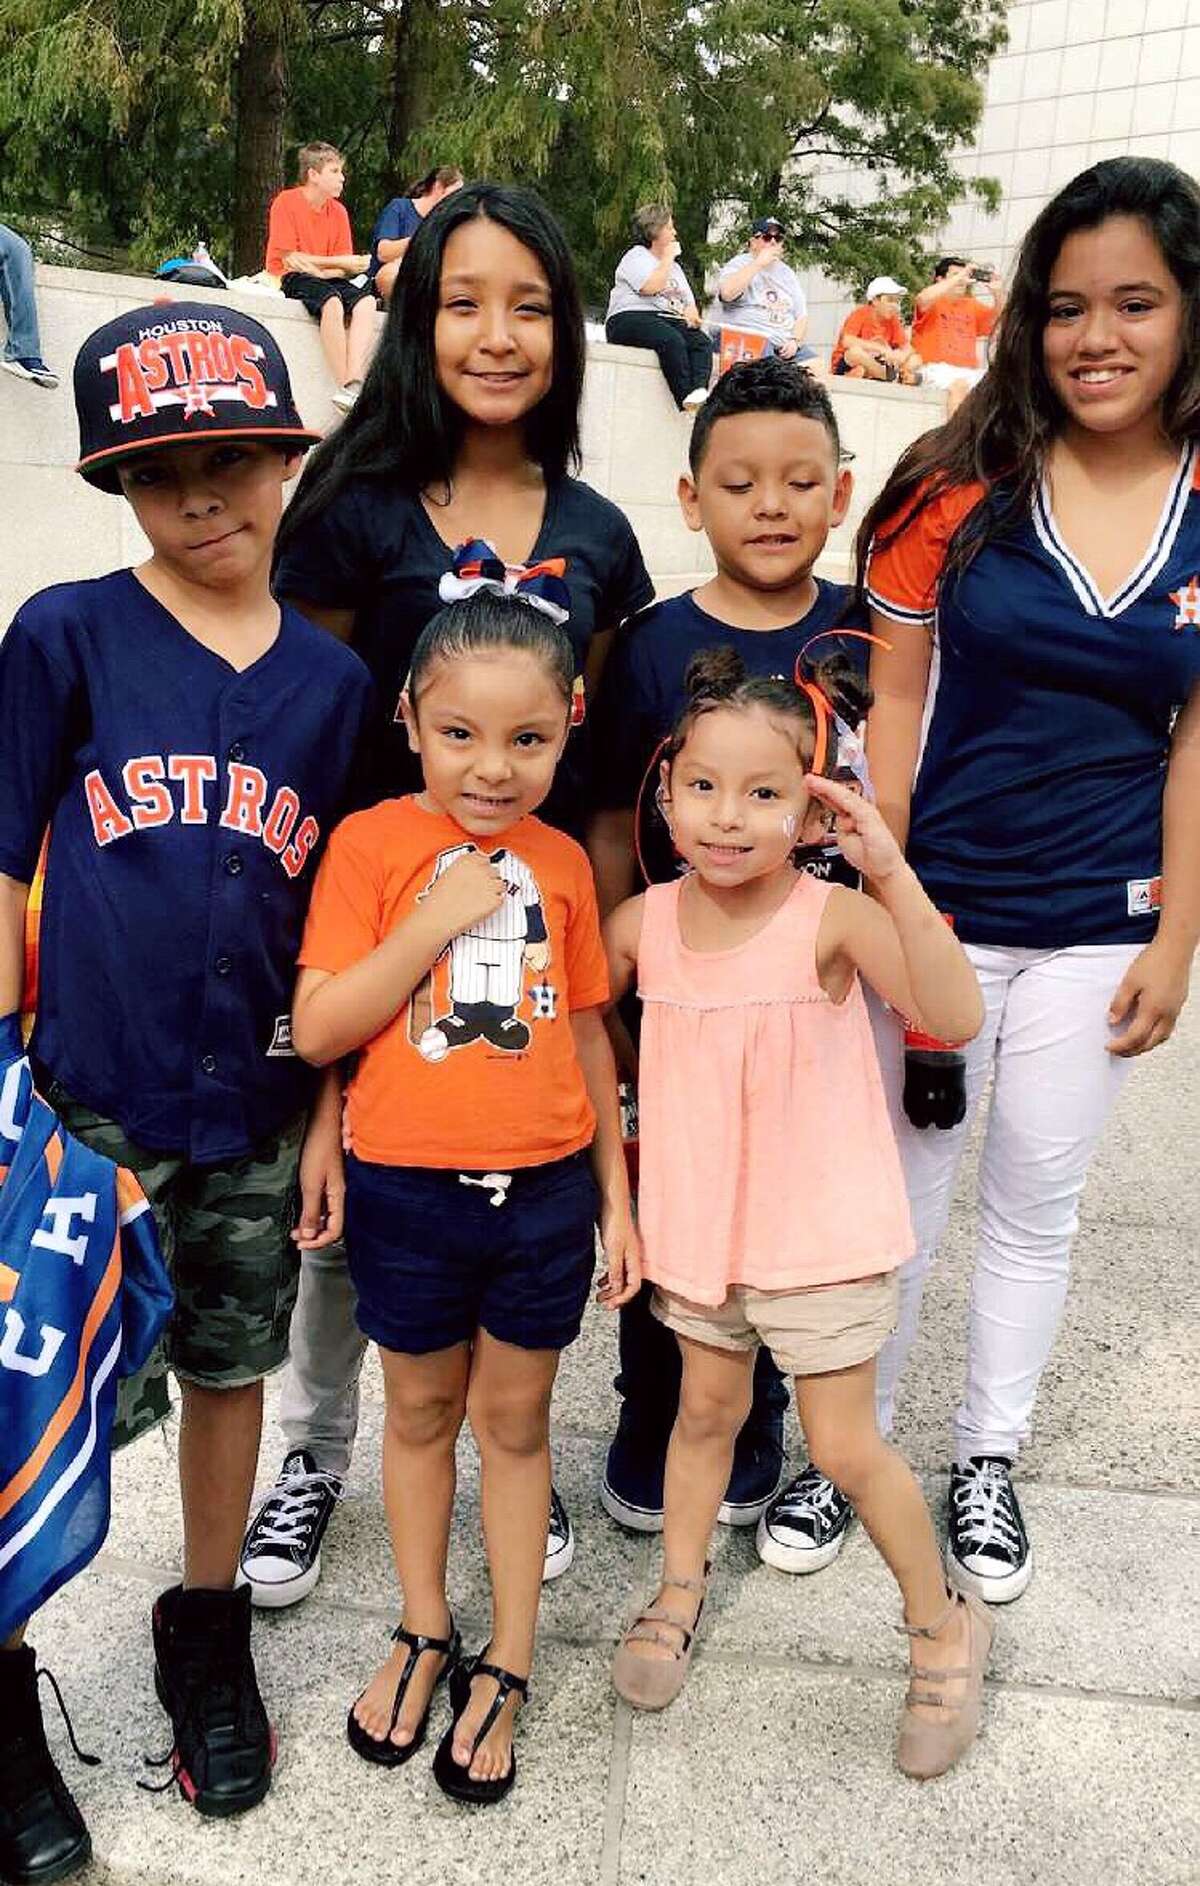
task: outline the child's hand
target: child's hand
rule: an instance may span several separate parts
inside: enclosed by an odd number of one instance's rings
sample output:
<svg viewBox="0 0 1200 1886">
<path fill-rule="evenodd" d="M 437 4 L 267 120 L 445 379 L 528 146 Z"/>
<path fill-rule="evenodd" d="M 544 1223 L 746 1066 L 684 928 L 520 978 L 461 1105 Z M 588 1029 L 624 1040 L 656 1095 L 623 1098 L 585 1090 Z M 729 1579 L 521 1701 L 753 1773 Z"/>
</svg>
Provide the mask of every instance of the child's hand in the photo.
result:
<svg viewBox="0 0 1200 1886">
<path fill-rule="evenodd" d="M 640 1288 L 642 1280 L 642 1259 L 640 1238 L 630 1212 L 626 1208 L 622 1213 L 605 1214 L 600 1227 L 608 1271 L 600 1279 L 596 1290 L 597 1301 L 609 1310 L 617 1310 L 633 1299 Z"/>
<path fill-rule="evenodd" d="M 496 869 L 480 851 L 472 850 L 457 858 L 431 888 L 426 899 L 426 909 L 432 912 L 449 937 L 457 936 L 474 924 L 484 920 L 501 907 L 506 893 L 506 883 Z"/>
<path fill-rule="evenodd" d="M 290 1235 L 301 1251 L 321 1249 L 340 1240 L 343 1234 L 345 1186 L 341 1133 L 341 1107 L 333 1115 L 333 1131 L 326 1113 L 315 1113 L 306 1134 L 299 1167 L 300 1220 Z"/>
<path fill-rule="evenodd" d="M 841 783 L 818 775 L 808 774 L 804 783 L 811 796 L 830 808 L 834 815 L 831 829 L 834 840 L 846 860 L 867 878 L 879 884 L 904 865 L 903 855 L 894 836 L 879 812 L 862 794 Z"/>
</svg>

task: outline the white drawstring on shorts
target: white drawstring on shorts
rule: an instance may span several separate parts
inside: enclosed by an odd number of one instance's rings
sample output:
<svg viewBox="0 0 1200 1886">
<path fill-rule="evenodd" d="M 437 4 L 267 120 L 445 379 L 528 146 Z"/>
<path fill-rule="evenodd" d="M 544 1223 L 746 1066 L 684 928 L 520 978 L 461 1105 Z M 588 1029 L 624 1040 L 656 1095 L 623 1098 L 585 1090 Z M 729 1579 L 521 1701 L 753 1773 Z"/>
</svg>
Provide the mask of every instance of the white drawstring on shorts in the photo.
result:
<svg viewBox="0 0 1200 1886">
<path fill-rule="evenodd" d="M 506 1201 L 508 1190 L 512 1183 L 512 1175 L 492 1172 L 476 1178 L 464 1173 L 458 1175 L 460 1183 L 490 1190 L 492 1194 L 490 1202 L 493 1206 L 502 1206 Z"/>
</svg>

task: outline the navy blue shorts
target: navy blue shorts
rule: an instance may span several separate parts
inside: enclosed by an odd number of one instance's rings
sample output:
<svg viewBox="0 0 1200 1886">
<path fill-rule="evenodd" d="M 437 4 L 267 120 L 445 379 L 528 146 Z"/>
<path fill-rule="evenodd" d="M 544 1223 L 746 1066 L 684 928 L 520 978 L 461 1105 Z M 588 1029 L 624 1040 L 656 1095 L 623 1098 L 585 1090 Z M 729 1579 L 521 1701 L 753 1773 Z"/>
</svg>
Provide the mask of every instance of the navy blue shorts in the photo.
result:
<svg viewBox="0 0 1200 1886">
<path fill-rule="evenodd" d="M 347 1157 L 346 1244 L 349 1269 L 358 1298 L 357 1319 L 364 1334 L 385 1348 L 411 1355 L 431 1353 L 472 1339 L 481 1327 L 498 1340 L 531 1350 L 561 1350 L 578 1337 L 595 1267 L 595 1233 L 599 1196 L 587 1151 L 542 1166 L 494 1173 L 386 1166 Z"/>
</svg>

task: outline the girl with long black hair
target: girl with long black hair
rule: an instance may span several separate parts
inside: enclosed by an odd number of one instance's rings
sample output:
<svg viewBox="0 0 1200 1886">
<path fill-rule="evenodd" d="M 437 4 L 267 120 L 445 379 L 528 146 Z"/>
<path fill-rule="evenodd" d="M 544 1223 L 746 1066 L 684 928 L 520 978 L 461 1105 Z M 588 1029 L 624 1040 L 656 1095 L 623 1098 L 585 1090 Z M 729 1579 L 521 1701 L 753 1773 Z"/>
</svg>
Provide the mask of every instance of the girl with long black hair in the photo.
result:
<svg viewBox="0 0 1200 1886">
<path fill-rule="evenodd" d="M 898 1379 L 916 1331 L 924 1276 L 946 1225 L 956 1169 L 986 1080 L 995 1075 L 983 1146 L 965 1392 L 956 1416 L 948 1566 L 955 1582 L 994 1603 L 1017 1598 L 1033 1571 L 1029 1543 L 1010 1476 L 1061 1319 L 1078 1208 L 1092 1153 L 1133 1058 L 1165 1042 L 1186 999 L 1200 913 L 1200 192 L 1182 171 L 1156 159 L 1102 161 L 1072 181 L 1039 213 L 1022 246 L 987 375 L 949 422 L 911 447 L 865 520 L 859 546 L 875 625 L 893 647 L 872 650 L 869 760 L 881 807 L 930 896 L 954 922 L 983 986 L 987 1019 L 965 1054 L 965 1114 L 945 1131 L 903 1118 L 900 1030 L 885 1017 L 879 1041 L 895 1112 L 919 1249 L 903 1273 L 899 1327 L 880 1365 L 880 1424 L 888 1431 Z"/>
<path fill-rule="evenodd" d="M 579 291 L 564 233 L 537 196 L 525 188 L 476 181 L 442 199 L 417 229 L 398 275 L 386 327 L 362 392 L 342 427 L 318 449 L 283 522 L 275 574 L 275 592 L 351 644 L 371 668 L 379 698 L 367 796 L 392 797 L 419 786 L 419 775 L 396 708 L 419 634 L 440 608 L 439 585 L 452 575 L 455 547 L 476 538 L 491 544 L 508 567 L 563 559 L 577 682 L 595 683 L 613 629 L 654 594 L 634 533 L 620 509 L 575 477 L 586 348 Z M 357 1379 L 364 1347 L 341 1247 L 305 1265 L 280 1413 L 290 1448 L 277 1484 L 247 1536 L 241 1563 L 259 1604 L 284 1606 L 305 1596 L 319 1576 L 321 1541 L 348 1466 L 357 1422 Z M 547 821 L 578 836 L 584 823 L 587 725 L 574 727 L 542 814 Z M 568 1516 L 555 1495 L 545 1564 L 548 1577 L 567 1570 L 574 1548 Z"/>
</svg>

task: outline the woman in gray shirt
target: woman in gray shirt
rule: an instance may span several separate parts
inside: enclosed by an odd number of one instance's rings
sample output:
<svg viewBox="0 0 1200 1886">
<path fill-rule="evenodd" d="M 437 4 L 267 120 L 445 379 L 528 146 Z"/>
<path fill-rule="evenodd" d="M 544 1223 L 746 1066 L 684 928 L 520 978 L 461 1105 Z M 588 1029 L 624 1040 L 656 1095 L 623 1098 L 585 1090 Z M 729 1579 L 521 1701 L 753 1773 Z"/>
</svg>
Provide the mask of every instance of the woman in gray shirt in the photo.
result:
<svg viewBox="0 0 1200 1886">
<path fill-rule="evenodd" d="M 617 266 L 606 317 L 606 338 L 614 343 L 651 349 L 656 355 L 678 408 L 692 411 L 704 402 L 712 369 L 712 345 L 701 324 L 695 299 L 677 259 L 680 249 L 670 208 L 660 204 L 643 206 L 633 216 L 634 245 L 625 252 Z"/>
</svg>

